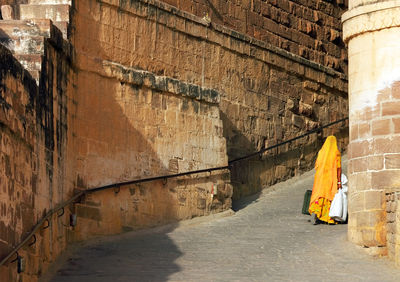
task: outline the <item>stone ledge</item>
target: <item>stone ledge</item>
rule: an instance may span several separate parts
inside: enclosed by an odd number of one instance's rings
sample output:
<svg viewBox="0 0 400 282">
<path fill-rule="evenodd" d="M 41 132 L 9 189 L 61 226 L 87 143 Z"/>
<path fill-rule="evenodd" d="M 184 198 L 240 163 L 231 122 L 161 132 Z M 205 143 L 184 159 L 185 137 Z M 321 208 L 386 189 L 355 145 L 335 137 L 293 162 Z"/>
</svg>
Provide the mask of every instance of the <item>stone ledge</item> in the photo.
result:
<svg viewBox="0 0 400 282">
<path fill-rule="evenodd" d="M 125 11 L 129 13 L 133 13 L 132 9 L 129 9 L 126 5 L 134 6 L 138 8 L 140 4 L 146 4 L 146 9 L 141 9 L 139 17 L 145 17 L 149 19 L 156 18 L 154 20 L 166 25 L 169 27 L 191 35 L 191 36 L 201 38 L 210 42 L 219 43 L 211 41 L 207 33 L 207 32 L 195 34 L 190 34 L 185 30 L 186 26 L 185 24 L 183 28 L 175 27 L 177 26 L 171 27 L 168 23 L 164 23 L 159 19 L 163 17 L 158 15 L 157 11 L 150 11 L 150 9 L 158 9 L 171 14 L 182 18 L 193 23 L 212 30 L 215 32 L 226 35 L 239 41 L 241 41 L 253 46 L 263 49 L 282 57 L 288 59 L 293 62 L 298 63 L 318 71 L 328 74 L 329 76 L 338 78 L 347 81 L 347 75 L 336 71 L 335 70 L 309 60 L 267 43 L 236 31 L 219 24 L 212 23 L 187 12 L 180 10 L 175 7 L 157 0 L 138 0 L 137 3 L 123 4 L 116 5 L 114 0 L 98 0 L 98 2 L 108 5 L 117 7 L 121 11 Z M 275 64 L 279 67 L 283 67 L 280 64 Z M 272 64 L 275 62 L 267 62 Z"/>
<path fill-rule="evenodd" d="M 218 104 L 220 101 L 220 93 L 214 89 L 206 88 L 193 84 L 188 83 L 169 77 L 156 75 L 153 73 L 124 66 L 120 64 L 108 61 L 103 61 L 103 69 L 108 76 L 115 78 L 122 82 L 134 85 L 147 87 L 156 91 L 165 92 L 202 101 L 213 104 Z"/>
</svg>

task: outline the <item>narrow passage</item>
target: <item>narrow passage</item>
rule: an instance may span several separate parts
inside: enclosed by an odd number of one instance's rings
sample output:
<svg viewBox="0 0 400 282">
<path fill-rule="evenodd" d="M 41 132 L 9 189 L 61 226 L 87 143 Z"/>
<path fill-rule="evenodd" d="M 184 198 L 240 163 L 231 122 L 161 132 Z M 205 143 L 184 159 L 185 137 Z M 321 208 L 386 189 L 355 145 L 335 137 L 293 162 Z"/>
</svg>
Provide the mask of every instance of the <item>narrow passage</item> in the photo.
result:
<svg viewBox="0 0 400 282">
<path fill-rule="evenodd" d="M 50 281 L 58 282 L 91 281 L 278 281 L 400 281 L 400 270 L 395 268 L 394 263 L 384 258 L 379 259 L 371 257 L 361 248 L 347 242 L 346 233 L 347 225 L 313 225 L 309 222 L 310 216 L 302 215 L 301 210 L 304 191 L 312 187 L 313 171 L 265 190 L 257 199 L 251 198 L 238 204 L 242 207 L 234 215 L 226 217 L 197 219 L 174 226 L 169 226 L 141 232 L 123 234 L 85 245 L 72 254 L 61 266 Z"/>
</svg>

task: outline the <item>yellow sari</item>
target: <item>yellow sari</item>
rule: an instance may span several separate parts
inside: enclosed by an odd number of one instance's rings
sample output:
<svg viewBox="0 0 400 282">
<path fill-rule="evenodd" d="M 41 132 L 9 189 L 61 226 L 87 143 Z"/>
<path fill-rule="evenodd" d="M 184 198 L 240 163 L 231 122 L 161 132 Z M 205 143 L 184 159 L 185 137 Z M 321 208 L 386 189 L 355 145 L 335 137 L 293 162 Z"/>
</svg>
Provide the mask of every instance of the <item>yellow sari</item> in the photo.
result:
<svg viewBox="0 0 400 282">
<path fill-rule="evenodd" d="M 310 214 L 315 214 L 319 220 L 329 223 L 335 223 L 335 221 L 329 217 L 329 212 L 332 201 L 338 189 L 337 185 L 338 181 L 338 170 L 341 166 L 341 155 L 337 147 L 337 142 L 335 136 L 328 136 L 320 151 L 319 151 L 315 166 L 316 171 L 309 209 Z"/>
</svg>

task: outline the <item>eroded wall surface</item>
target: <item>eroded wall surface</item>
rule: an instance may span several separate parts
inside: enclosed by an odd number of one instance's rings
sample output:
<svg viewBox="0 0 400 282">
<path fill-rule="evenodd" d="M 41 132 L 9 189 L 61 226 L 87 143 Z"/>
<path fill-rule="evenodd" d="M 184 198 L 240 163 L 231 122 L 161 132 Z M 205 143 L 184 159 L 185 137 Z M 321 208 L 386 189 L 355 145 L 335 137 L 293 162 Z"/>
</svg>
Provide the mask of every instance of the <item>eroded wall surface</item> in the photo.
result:
<svg viewBox="0 0 400 282">
<path fill-rule="evenodd" d="M 124 66 L 147 71 L 204 87 L 214 89 L 221 94 L 220 117 L 223 122 L 223 133 L 227 143 L 227 152 L 230 160 L 258 150 L 265 147 L 296 136 L 305 131 L 346 116 L 347 102 L 346 89 L 347 85 L 346 78 L 343 74 L 317 64 L 266 43 L 236 32 L 214 23 L 210 24 L 202 19 L 157 1 L 118 2 L 105 0 L 75 3 L 75 19 L 76 32 L 73 37 L 79 68 L 86 72 L 96 72 L 103 71 L 103 61 L 115 62 Z M 232 172 L 232 180 L 235 188 L 236 197 L 257 192 L 263 187 L 284 179 L 311 167 L 322 138 L 311 136 L 280 150 L 277 158 L 271 157 L 266 161 L 258 162 L 257 159 L 234 168 Z M 343 132 L 337 130 L 330 132 L 338 135 L 342 150 L 347 142 L 345 128 Z M 186 143 L 177 141 L 176 146 L 184 147 Z M 166 147 L 158 149 L 157 154 L 162 154 Z"/>
<path fill-rule="evenodd" d="M 13 60 L 19 71 L 11 77 L 6 71 L 4 93 L 17 100 L 10 108 L 12 113 L 17 112 L 16 122 L 6 120 L 3 134 L 10 142 L 5 145 L 2 162 L 7 183 L 17 183 L 18 190 L 3 188 L 2 201 L 16 207 L 21 206 L 18 211 L 0 205 L 1 217 L 7 218 L 3 228 L 6 233 L 4 252 L 8 252 L 45 213 L 80 191 L 118 182 L 223 166 L 234 159 L 288 139 L 332 121 L 345 117 L 347 112 L 347 81 L 343 53 L 338 51 L 342 43 L 337 37 L 341 30 L 335 24 L 342 8 L 322 1 L 311 1 L 302 6 L 296 1 L 267 2 L 251 1 L 238 2 L 228 10 L 226 20 L 217 20 L 212 13 L 206 15 L 185 6 L 183 0 L 173 6 L 154 0 L 127 1 L 105 0 L 73 1 L 71 6 L 36 0 L 21 9 L 23 21 L 2 21 L 0 38 L 29 71 L 36 86 L 30 91 L 21 67 Z M 344 150 L 347 143 L 347 127 L 343 124 L 269 152 L 258 158 L 236 164 L 230 169 L 118 187 L 85 196 L 76 203 L 67 206 L 64 213 L 52 216 L 49 228 L 38 231 L 36 244 L 24 247 L 20 253 L 29 261 L 24 274 L 17 274 L 15 263 L 0 269 L 9 279 L 36 280 L 65 247 L 68 242 L 173 222 L 183 219 L 224 211 L 231 207 L 232 199 L 255 193 L 272 184 L 311 168 L 324 137 L 332 133 L 338 137 L 340 149 Z M 21 122 L 32 127 L 33 140 L 21 133 L 13 135 L 9 131 Z M 76 227 L 69 226 L 70 214 L 78 215 Z M 33 111 L 25 101 L 27 96 L 33 97 Z M 21 212 L 35 215 L 22 221 Z M 37 20 L 47 14 L 54 21 Z M 241 25 L 243 11 L 247 25 Z M 22 199 L 16 191 L 26 191 Z M 24 180 L 18 170 L 27 172 Z M 17 53 L 26 49 L 34 54 Z"/>
<path fill-rule="evenodd" d="M 347 0 L 323 1 L 277 0 L 251 0 L 237 1 L 229 0 L 225 1 L 211 0 L 166 0 L 165 2 L 197 16 L 201 18 L 205 17 L 210 19 L 213 23 L 221 24 L 242 33 L 264 41 L 307 59 L 342 72 L 347 72 L 347 57 L 341 35 L 340 15 L 347 9 Z"/>
<path fill-rule="evenodd" d="M 220 96 L 217 91 L 145 71 L 129 68 L 117 63 L 99 59 L 100 68 L 96 69 L 82 61 L 79 63 L 77 95 L 77 111 L 75 127 L 77 153 L 75 161 L 76 184 L 78 188 L 84 189 L 137 179 L 181 173 L 227 165 L 226 145 L 219 109 Z M 86 238 L 92 234 L 107 234 L 157 225 L 222 211 L 230 209 L 232 192 L 229 171 L 222 170 L 127 186 L 90 195 L 82 203 L 77 205 L 78 213 L 81 217 L 76 236 Z"/>
<path fill-rule="evenodd" d="M 0 202 L 1 202 L 0 255 L 2 259 L 23 240 L 45 213 L 64 200 L 72 194 L 72 190 L 68 190 L 66 175 L 67 129 L 67 106 L 69 99 L 67 95 L 70 75 L 69 55 L 58 40 L 56 36 L 48 39 L 43 38 L 42 74 L 38 77 L 40 83 L 16 60 L 13 54 L 0 44 L 1 116 L 1 164 L 2 168 Z M 46 270 L 48 266 L 61 252 L 65 247 L 67 239 L 66 234 L 65 220 L 51 221 L 49 228 L 41 230 L 36 234 L 35 243 L 20 250 L 18 255 L 23 256 L 26 262 L 24 273 L 17 274 L 17 262 L 11 262 L 14 258 L 0 268 L 0 276 L 3 281 L 36 281 L 37 277 Z M 19 31 L 31 31 L 38 27 L 32 24 L 18 27 Z M 52 25 L 48 20 L 47 27 L 51 29 Z"/>
</svg>

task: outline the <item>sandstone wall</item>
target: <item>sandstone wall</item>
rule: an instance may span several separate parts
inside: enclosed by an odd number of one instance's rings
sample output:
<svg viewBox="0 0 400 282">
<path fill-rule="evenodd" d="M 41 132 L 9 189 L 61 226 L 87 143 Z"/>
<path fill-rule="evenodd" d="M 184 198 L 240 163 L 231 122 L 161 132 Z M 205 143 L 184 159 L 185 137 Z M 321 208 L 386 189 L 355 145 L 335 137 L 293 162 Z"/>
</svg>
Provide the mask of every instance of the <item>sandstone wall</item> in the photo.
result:
<svg viewBox="0 0 400 282">
<path fill-rule="evenodd" d="M 173 174 L 227 165 L 226 145 L 218 106 L 220 97 L 218 92 L 171 78 L 144 71 L 125 67 L 120 64 L 102 61 L 101 69 L 94 69 L 83 62 L 79 63 L 77 97 L 77 116 L 74 131 L 76 135 L 76 187 L 84 189 L 136 179 Z M 123 187 L 90 195 L 83 203 L 77 205 L 78 213 L 81 217 L 76 236 L 80 239 L 96 234 L 107 234 L 162 224 L 222 211 L 231 208 L 231 191 L 229 171 L 216 172 L 199 174 Z"/>
<path fill-rule="evenodd" d="M 0 45 L 1 110 L 1 167 L 2 175 L 0 199 L 1 203 L 0 255 L 2 259 L 17 245 L 22 241 L 47 211 L 71 195 L 72 191 L 67 189 L 65 172 L 67 144 L 67 115 L 69 71 L 68 55 L 56 37 L 45 40 L 42 60 L 42 72 L 39 78 L 40 84 L 18 63 L 9 50 Z M 36 235 L 36 243 L 20 250 L 19 254 L 27 261 L 25 272 L 17 274 L 16 262 L 9 262 L 0 268 L 0 275 L 4 281 L 24 281 L 35 280 L 39 274 L 46 270 L 50 262 L 64 249 L 66 242 L 66 236 L 65 217 L 50 222 L 49 228 L 41 230 Z M 32 28 L 31 24 L 25 27 L 26 31 Z"/>
<path fill-rule="evenodd" d="M 73 1 L 70 27 L 65 26 L 70 15 L 64 5 L 53 5 L 34 0 L 52 11 L 67 11 L 61 20 L 65 38 L 69 37 L 73 47 L 62 39 L 63 35 L 47 20 L 30 20 L 31 16 L 39 17 L 43 14 L 39 6 L 24 6 L 27 21 L 2 21 L 0 40 L 9 46 L 35 79 L 26 80 L 27 74 L 5 50 L 4 59 L 19 71 L 11 75 L 4 69 L 4 93 L 17 101 L 8 107 L 17 122 L 6 120 L 1 140 L 11 140 L 2 149 L 2 167 L 8 184 L 18 188 L 2 188 L 0 214 L 5 219 L 6 244 L 1 251 L 6 254 L 44 214 L 79 191 L 118 182 L 227 165 L 228 161 L 296 136 L 318 126 L 347 116 L 347 80 L 340 67 L 332 68 L 313 62 L 319 51 L 306 47 L 315 57 L 298 56 L 291 44 L 285 45 L 280 29 L 274 34 L 266 28 L 266 34 L 276 43 L 272 44 L 255 32 L 249 34 L 265 40 L 261 41 L 245 34 L 238 25 L 225 23 L 234 30 L 186 12 L 159 1 L 149 0 L 131 1 L 101 0 Z M 47 269 L 48 265 L 65 247 L 67 242 L 167 223 L 226 210 L 231 207 L 231 199 L 254 193 L 269 185 L 311 168 L 323 138 L 329 134 L 337 134 L 342 151 L 347 143 L 347 128 L 344 124 L 303 139 L 254 159 L 234 165 L 231 172 L 225 170 L 133 185 L 123 185 L 114 189 L 87 195 L 77 203 L 69 205 L 61 216 L 53 215 L 49 227 L 36 233 L 37 241 L 32 247 L 24 247 L 20 254 L 29 260 L 25 274 L 16 274 L 15 263 L 2 267 L 1 273 L 11 281 L 35 279 Z M 279 3 L 269 2 L 269 9 L 278 22 L 277 9 L 284 15 Z M 18 27 L 35 25 L 19 39 Z M 71 213 L 78 215 L 77 227 L 68 226 Z M 17 53 L 26 46 L 33 54 Z M 19 209 L 8 209 L 4 204 L 10 202 Z M 294 14 L 299 5 L 292 4 L 290 9 Z M 251 9 L 256 9 L 257 2 L 252 0 Z M 36 34 L 44 26 L 50 30 Z M 26 36 L 33 36 L 33 40 L 24 41 Z M 339 42 L 333 39 L 329 48 Z M 31 129 L 33 136 L 25 134 Z"/>
<path fill-rule="evenodd" d="M 371 252 L 376 255 L 386 254 L 388 250 L 391 257 L 399 261 L 399 256 L 397 244 L 396 216 L 397 194 L 400 189 L 399 185 L 400 159 L 399 135 L 400 71 L 400 48 L 399 44 L 400 28 L 400 7 L 398 1 L 359 1 L 355 0 L 350 2 L 351 9 L 343 16 L 344 26 L 344 39 L 348 42 L 349 56 L 350 133 L 349 156 L 349 226 L 348 231 L 349 239 L 354 243 L 368 247 Z"/>
<path fill-rule="evenodd" d="M 166 76 L 204 87 L 215 89 L 221 94 L 221 101 L 219 106 L 224 136 L 227 141 L 227 151 L 230 160 L 260 149 L 264 147 L 296 136 L 302 132 L 345 116 L 347 111 L 346 77 L 342 74 L 270 45 L 266 43 L 233 31 L 214 23 L 210 24 L 199 18 L 157 1 L 148 1 L 122 2 L 106 0 L 98 1 L 76 2 L 73 23 L 76 28 L 73 40 L 80 69 L 84 72 L 98 72 L 103 70 L 104 60 Z M 243 165 L 233 171 L 232 180 L 236 187 L 237 197 L 259 191 L 261 187 L 289 177 L 296 173 L 311 167 L 322 139 L 314 136 L 282 149 L 278 157 Z M 331 132 L 339 135 L 341 145 L 347 144 L 345 129 L 342 133 L 335 131 Z M 190 139 L 176 141 L 176 146 L 183 147 Z M 164 147 L 156 152 L 163 155 Z M 82 106 L 90 102 L 81 101 Z"/>
<path fill-rule="evenodd" d="M 386 207 L 386 222 L 387 234 L 386 239 L 388 255 L 390 259 L 395 260 L 397 265 L 399 264 L 399 255 L 398 257 L 399 252 L 400 242 L 398 238 L 399 228 L 399 213 L 398 215 L 399 210 L 397 206 L 400 199 L 400 196 L 398 192 L 390 192 L 388 191 L 385 195 L 385 199 L 384 199 Z"/>
<path fill-rule="evenodd" d="M 0 253 L 2 257 L 8 254 L 12 247 L 20 242 L 23 237 L 24 233 L 32 227 L 34 220 L 32 216 L 35 210 L 34 197 L 37 187 L 38 170 L 36 168 L 37 159 L 35 155 L 35 145 L 36 118 L 34 112 L 36 104 L 35 100 L 38 90 L 35 82 L 13 57 L 9 51 L 0 45 L 1 71 L 0 70 L 1 90 L 1 190 L 0 204 L 1 208 L 0 237 Z M 0 272 L 2 277 L 7 277 L 6 272 Z"/>
<path fill-rule="evenodd" d="M 347 73 L 347 56 L 342 39 L 340 16 L 347 8 L 347 0 L 336 0 L 332 1 L 320 0 L 309 1 L 293 0 L 245 0 L 239 1 L 229 0 L 225 1 L 213 0 L 166 0 L 163 1 L 201 18 L 207 17 L 214 23 L 222 24 L 239 32 L 264 41 L 307 59 L 342 72 Z"/>
</svg>

